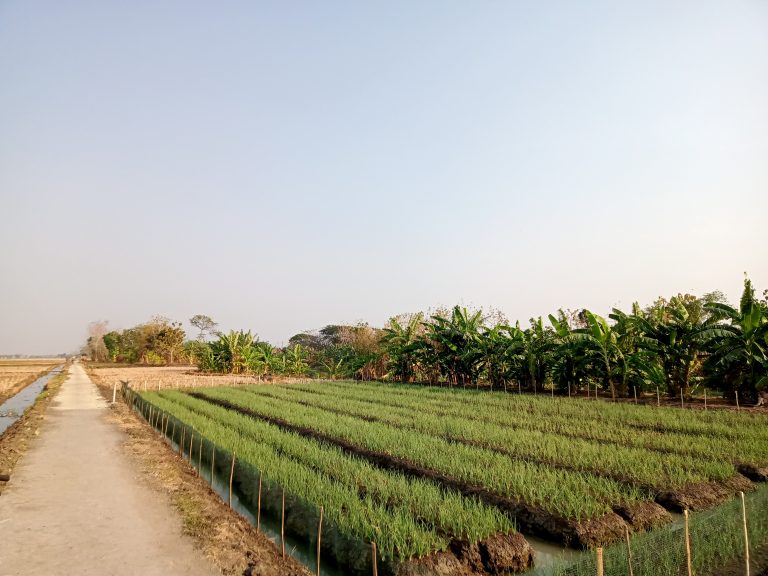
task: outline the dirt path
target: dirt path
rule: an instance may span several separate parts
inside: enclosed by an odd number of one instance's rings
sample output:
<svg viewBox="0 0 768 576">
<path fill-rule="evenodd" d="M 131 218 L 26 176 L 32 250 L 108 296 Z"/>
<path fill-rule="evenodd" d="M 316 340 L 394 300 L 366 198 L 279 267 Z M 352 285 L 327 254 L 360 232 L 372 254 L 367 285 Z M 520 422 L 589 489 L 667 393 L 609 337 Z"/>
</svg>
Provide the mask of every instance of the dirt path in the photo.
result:
<svg viewBox="0 0 768 576">
<path fill-rule="evenodd" d="M 38 439 L 19 463 L 9 485 L 0 497 L 0 576 L 68 574 L 93 575 L 171 575 L 198 576 L 218 574 L 218 570 L 193 547 L 191 540 L 183 536 L 175 512 L 162 497 L 144 484 L 121 453 L 122 433 L 108 422 L 106 405 L 80 365 L 75 363 L 70 370 L 70 375 L 48 411 Z"/>
</svg>

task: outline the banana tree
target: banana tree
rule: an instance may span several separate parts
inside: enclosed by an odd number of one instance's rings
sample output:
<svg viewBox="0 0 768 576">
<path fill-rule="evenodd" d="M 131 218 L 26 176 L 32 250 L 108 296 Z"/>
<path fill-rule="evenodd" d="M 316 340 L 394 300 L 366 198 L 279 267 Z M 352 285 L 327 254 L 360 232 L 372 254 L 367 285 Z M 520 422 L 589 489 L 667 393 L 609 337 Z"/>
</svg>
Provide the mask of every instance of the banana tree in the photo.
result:
<svg viewBox="0 0 768 576">
<path fill-rule="evenodd" d="M 706 306 L 720 322 L 701 333 L 711 353 L 705 365 L 709 381 L 729 394 L 739 391 L 745 399 L 756 400 L 757 393 L 768 387 L 768 307 L 756 299 L 750 279 L 745 279 L 744 290 L 738 309 L 722 303 L 711 303 Z"/>
<path fill-rule="evenodd" d="M 435 344 L 440 372 L 454 385 L 460 383 L 464 386 L 478 384 L 478 376 L 481 354 L 479 347 L 480 330 L 483 323 L 482 312 L 469 313 L 466 308 L 455 306 L 449 319 L 441 316 L 432 316 L 432 322 L 426 325 L 429 338 Z"/>
<path fill-rule="evenodd" d="M 551 375 L 553 381 L 561 391 L 577 391 L 584 380 L 588 375 L 586 370 L 584 370 L 583 353 L 581 344 L 572 338 L 572 328 L 565 315 L 561 309 L 556 317 L 550 314 L 548 317 L 555 334 Z"/>
<path fill-rule="evenodd" d="M 251 349 L 255 342 L 255 338 L 250 331 L 246 332 L 242 331 L 231 331 L 227 334 L 220 334 L 218 339 L 210 344 L 211 351 L 215 359 L 214 362 L 218 371 L 234 374 L 239 374 L 248 371 L 248 361 L 251 356 Z"/>
<path fill-rule="evenodd" d="M 398 318 L 390 319 L 389 324 L 384 330 L 384 334 L 381 341 L 384 353 L 387 357 L 389 372 L 393 378 L 402 382 L 409 382 L 414 379 L 418 360 L 418 350 L 419 345 L 418 338 L 422 330 L 423 314 L 419 313 L 410 316 L 406 322 L 401 323 Z"/>
<path fill-rule="evenodd" d="M 287 371 L 290 375 L 299 376 L 306 374 L 308 368 L 308 364 L 307 360 L 308 356 L 306 349 L 299 344 L 295 344 L 295 345 L 285 350 L 284 355 L 286 362 Z"/>
<path fill-rule="evenodd" d="M 492 391 L 495 385 L 507 391 L 507 382 L 515 377 L 517 367 L 522 364 L 521 360 L 525 349 L 525 336 L 519 328 L 515 328 L 500 324 L 481 332 L 478 344 L 482 363 L 485 370 L 485 374 Z"/>
<path fill-rule="evenodd" d="M 346 367 L 344 366 L 345 358 L 333 359 L 335 358 L 326 357 L 321 360 L 320 364 L 326 371 L 328 379 L 335 380 L 346 371 Z"/>
<path fill-rule="evenodd" d="M 518 324 L 517 329 L 521 334 L 522 339 L 516 373 L 516 378 L 524 388 L 531 390 L 536 394 L 545 383 L 550 375 L 554 357 L 553 352 L 556 346 L 554 332 L 543 324 L 542 318 L 530 319 L 530 327 L 521 331 Z"/>
<path fill-rule="evenodd" d="M 615 401 L 617 393 L 622 396 L 627 396 L 627 383 L 626 379 L 627 371 L 626 359 L 619 343 L 619 335 L 604 318 L 585 309 L 584 316 L 587 326 L 574 330 L 571 335 L 572 340 L 583 345 L 583 349 L 588 353 L 587 360 L 595 360 L 589 363 L 595 376 L 601 380 L 606 388 L 610 390 L 612 398 Z"/>
<path fill-rule="evenodd" d="M 627 317 L 629 324 L 637 330 L 637 343 L 639 347 L 655 356 L 661 365 L 668 395 L 672 397 L 680 395 L 688 398 L 693 387 L 699 381 L 703 363 L 702 356 L 704 344 L 703 333 L 713 323 L 713 317 L 707 313 L 702 301 L 692 296 L 676 296 L 668 302 L 654 308 L 646 314 L 636 312 L 631 317 Z M 622 317 L 618 311 L 614 311 L 613 319 Z"/>
</svg>

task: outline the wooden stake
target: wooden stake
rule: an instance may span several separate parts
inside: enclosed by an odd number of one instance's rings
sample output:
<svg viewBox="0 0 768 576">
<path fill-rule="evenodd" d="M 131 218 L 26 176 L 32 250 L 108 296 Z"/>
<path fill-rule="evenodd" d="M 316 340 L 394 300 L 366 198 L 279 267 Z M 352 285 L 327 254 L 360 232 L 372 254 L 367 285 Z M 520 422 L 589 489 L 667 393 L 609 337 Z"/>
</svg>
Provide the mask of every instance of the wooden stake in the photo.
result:
<svg viewBox="0 0 768 576">
<path fill-rule="evenodd" d="M 261 471 L 259 474 L 258 490 L 257 503 L 257 531 L 261 530 L 260 529 L 260 519 L 261 503 L 262 481 Z"/>
<path fill-rule="evenodd" d="M 372 558 L 373 576 L 378 576 L 377 565 L 377 549 L 375 541 L 371 543 L 372 547 Z"/>
<path fill-rule="evenodd" d="M 692 564 L 691 551 L 690 541 L 689 526 L 689 514 L 687 508 L 684 512 L 685 543 L 686 550 L 687 564 L 687 576 L 693 576 Z"/>
<path fill-rule="evenodd" d="M 185 435 L 186 427 L 182 427 L 181 442 L 180 440 L 179 447 L 179 455 L 183 457 L 183 448 L 185 439 Z"/>
<path fill-rule="evenodd" d="M 604 576 L 603 552 L 603 548 L 599 546 L 596 550 L 596 560 L 597 576 Z"/>
<path fill-rule="evenodd" d="M 706 412 L 707 410 L 707 391 L 705 386 L 704 391 L 704 408 Z"/>
<path fill-rule="evenodd" d="M 637 404 L 637 393 L 636 386 L 633 386 L 634 398 L 634 403 Z"/>
<path fill-rule="evenodd" d="M 739 399 L 738 395 L 738 391 L 735 391 L 735 397 L 736 401 L 737 411 L 740 411 Z"/>
<path fill-rule="evenodd" d="M 657 407 L 661 406 L 660 405 L 660 398 L 659 389 L 657 385 L 656 389 L 657 401 Z"/>
<path fill-rule="evenodd" d="M 214 484 L 214 473 L 215 451 L 215 443 L 213 443 L 212 446 L 211 467 L 211 468 L 210 482 L 212 488 Z"/>
<path fill-rule="evenodd" d="M 282 557 L 285 558 L 285 540 L 284 536 L 285 516 L 285 490 L 283 487 L 282 492 L 282 496 L 281 519 L 281 537 Z"/>
<path fill-rule="evenodd" d="M 745 501 L 745 496 L 743 490 L 740 495 L 742 506 L 743 526 L 744 530 L 745 550 L 745 572 L 746 576 L 750 576 L 750 568 L 749 545 L 749 541 L 747 519 Z"/>
<path fill-rule="evenodd" d="M 233 451 L 231 463 L 231 468 L 229 482 L 229 507 L 232 508 L 232 492 L 233 478 L 235 463 L 235 452 Z"/>
<path fill-rule="evenodd" d="M 634 576 L 633 570 L 632 553 L 631 548 L 629 531 L 627 526 L 625 526 L 625 536 L 626 542 L 627 552 L 628 572 L 629 576 Z"/>
<path fill-rule="evenodd" d="M 175 438 L 175 434 L 176 422 L 174 419 L 172 430 L 171 440 L 172 442 Z"/>
<path fill-rule="evenodd" d="M 320 576 L 320 569 L 321 547 L 321 540 L 322 526 L 324 510 L 323 506 L 320 506 L 320 512 L 318 528 L 317 547 L 317 576 Z"/>
<path fill-rule="evenodd" d="M 682 390 L 681 391 L 681 409 L 684 409 L 684 398 Z"/>
<path fill-rule="evenodd" d="M 194 469 L 193 448 L 193 440 L 194 436 L 190 434 L 189 451 L 189 460 Z"/>
<path fill-rule="evenodd" d="M 570 382 L 568 382 L 568 396 L 570 399 L 571 395 L 571 391 Z"/>
<path fill-rule="evenodd" d="M 198 474 L 201 475 L 202 450 L 203 446 L 203 438 L 201 435 L 200 440 L 198 456 Z"/>
</svg>

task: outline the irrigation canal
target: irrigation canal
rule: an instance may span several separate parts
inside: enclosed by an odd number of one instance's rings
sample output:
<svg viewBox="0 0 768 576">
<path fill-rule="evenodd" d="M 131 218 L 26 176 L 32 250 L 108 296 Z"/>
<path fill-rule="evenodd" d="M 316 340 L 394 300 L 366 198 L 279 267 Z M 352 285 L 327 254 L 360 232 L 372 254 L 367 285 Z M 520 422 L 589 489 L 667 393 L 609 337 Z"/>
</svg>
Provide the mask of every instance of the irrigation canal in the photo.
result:
<svg viewBox="0 0 768 576">
<path fill-rule="evenodd" d="M 0 406 L 0 435 L 17 420 L 21 417 L 26 409 L 32 405 L 37 397 L 45 388 L 48 382 L 62 371 L 63 364 L 54 368 L 49 372 L 36 380 L 27 386 Z"/>
</svg>

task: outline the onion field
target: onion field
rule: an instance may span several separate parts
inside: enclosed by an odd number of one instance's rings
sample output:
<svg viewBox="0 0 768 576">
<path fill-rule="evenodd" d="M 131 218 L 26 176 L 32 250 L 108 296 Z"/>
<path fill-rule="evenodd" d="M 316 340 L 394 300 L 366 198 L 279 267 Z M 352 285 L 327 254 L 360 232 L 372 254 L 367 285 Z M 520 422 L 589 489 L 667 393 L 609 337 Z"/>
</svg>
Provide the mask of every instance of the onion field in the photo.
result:
<svg viewBox="0 0 768 576">
<path fill-rule="evenodd" d="M 452 565 L 457 573 L 500 574 L 528 569 L 533 556 L 524 536 L 535 536 L 577 548 L 599 546 L 623 539 L 626 531 L 645 531 L 671 521 L 670 512 L 708 509 L 731 498 L 737 491 L 750 491 L 768 472 L 768 432 L 760 416 L 729 411 L 682 410 L 674 408 L 407 385 L 340 382 L 147 392 L 141 395 L 143 406 L 152 406 L 155 425 L 178 442 L 182 433 L 213 443 L 223 454 L 237 454 L 237 481 L 242 492 L 251 495 L 258 482 L 286 491 L 292 530 L 309 535 L 321 505 L 332 534 L 323 540 L 323 549 L 349 572 L 370 573 L 370 543 L 376 541 L 384 572 L 399 573 L 408 564 Z"/>
</svg>

